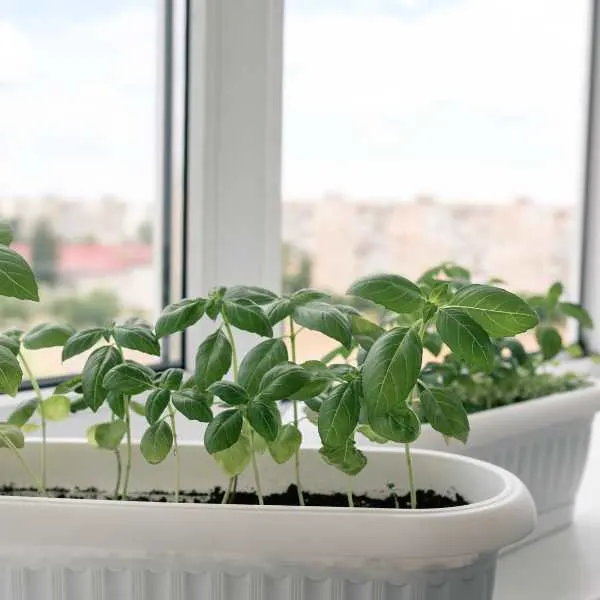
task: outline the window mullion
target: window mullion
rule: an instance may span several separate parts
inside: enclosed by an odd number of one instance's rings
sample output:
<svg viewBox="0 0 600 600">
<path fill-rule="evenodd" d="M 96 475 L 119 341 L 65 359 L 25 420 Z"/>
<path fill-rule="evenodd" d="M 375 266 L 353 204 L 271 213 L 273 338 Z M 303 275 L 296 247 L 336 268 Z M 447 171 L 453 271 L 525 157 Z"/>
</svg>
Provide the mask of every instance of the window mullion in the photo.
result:
<svg viewBox="0 0 600 600">
<path fill-rule="evenodd" d="M 187 296 L 205 295 L 212 286 L 246 283 L 278 290 L 280 286 L 280 192 L 283 25 L 283 0 L 237 0 L 233 2 L 218 0 L 197 0 L 190 2 L 190 36 L 188 61 L 187 180 L 186 226 L 187 230 Z M 188 334 L 186 342 L 187 366 L 202 335 L 213 327 L 206 323 Z"/>
</svg>

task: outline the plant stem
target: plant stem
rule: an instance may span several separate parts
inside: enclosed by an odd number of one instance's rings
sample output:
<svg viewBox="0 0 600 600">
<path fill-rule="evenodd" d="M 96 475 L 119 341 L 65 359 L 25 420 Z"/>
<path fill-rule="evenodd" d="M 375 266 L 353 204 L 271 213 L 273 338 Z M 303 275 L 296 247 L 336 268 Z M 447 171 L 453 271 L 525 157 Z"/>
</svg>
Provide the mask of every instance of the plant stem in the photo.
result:
<svg viewBox="0 0 600 600">
<path fill-rule="evenodd" d="M 295 473 L 297 490 L 299 505 L 304 506 L 305 504 L 303 494 L 303 487 L 301 482 L 300 467 L 300 448 L 296 448 L 294 460 L 295 462 Z M 294 322 L 292 316 L 289 317 L 290 337 L 290 343 L 292 359 L 293 364 L 297 362 L 296 347 L 296 336 L 297 334 L 294 329 Z M 298 401 L 294 399 L 292 400 L 293 406 L 293 419 L 294 425 L 297 429 L 299 425 L 298 408 Z"/>
<path fill-rule="evenodd" d="M 229 478 L 228 486 L 226 491 L 222 499 L 221 504 L 227 504 L 231 495 L 232 490 L 233 488 L 235 476 Z"/>
<path fill-rule="evenodd" d="M 405 456 L 407 465 L 409 481 L 410 495 L 410 501 L 412 509 L 417 509 L 417 504 L 416 491 L 415 484 L 413 466 L 411 452 L 409 443 L 405 443 Z"/>
<path fill-rule="evenodd" d="M 236 348 L 235 343 L 235 339 L 230 325 L 227 319 L 224 314 L 221 314 L 226 331 L 232 350 L 232 359 L 233 379 L 237 384 L 238 374 L 238 361 Z"/>
<path fill-rule="evenodd" d="M 41 482 L 42 488 L 45 494 L 47 483 L 46 465 L 47 441 L 47 423 L 43 408 L 43 403 L 44 399 L 38 383 L 29 365 L 22 352 L 23 351 L 19 351 L 19 355 L 27 376 L 29 379 L 36 395 L 40 414 L 42 435 L 41 456 Z"/>
<path fill-rule="evenodd" d="M 353 481 L 352 476 L 348 475 L 347 478 L 347 490 L 348 506 L 352 508 L 354 507 L 353 494 Z"/>
<path fill-rule="evenodd" d="M 115 454 L 117 465 L 117 477 L 115 489 L 114 494 L 114 499 L 117 500 L 119 499 L 119 491 L 121 483 L 122 469 L 122 463 L 121 456 L 119 448 L 115 448 Z"/>
<path fill-rule="evenodd" d="M 126 438 L 127 448 L 125 472 L 123 483 L 122 496 L 122 500 L 127 500 L 129 480 L 132 463 L 132 446 L 131 431 L 130 408 L 130 396 L 123 396 L 126 430 Z M 124 361 L 124 355 L 122 346 L 115 342 L 120 355 L 121 361 Z"/>
<path fill-rule="evenodd" d="M 178 503 L 179 501 L 180 487 L 180 458 L 177 437 L 175 418 L 175 414 L 172 406 L 169 402 L 168 409 L 169 417 L 173 434 L 174 454 L 176 461 L 176 479 L 175 498 L 175 502 Z"/>
<path fill-rule="evenodd" d="M 230 499 L 232 503 L 235 499 L 235 497 L 237 492 L 237 488 L 239 475 L 235 475 L 233 478 L 233 482 L 231 494 Z"/>
<path fill-rule="evenodd" d="M 130 410 L 129 406 L 130 398 L 127 396 L 124 397 L 126 433 L 127 450 L 126 459 L 125 474 L 123 482 L 122 495 L 122 500 L 127 500 L 128 488 L 130 474 L 132 463 L 132 446 L 131 431 Z"/>
<path fill-rule="evenodd" d="M 45 495 L 45 489 L 42 484 L 42 483 L 26 462 L 17 448 L 12 442 L 9 437 L 0 432 L 0 438 L 7 447 L 11 449 L 21 464 L 24 469 L 28 474 L 34 483 L 40 495 Z"/>
<path fill-rule="evenodd" d="M 260 476 L 256 459 L 256 454 L 254 440 L 254 431 L 252 430 L 250 434 L 251 448 L 252 465 L 256 487 L 257 494 L 260 505 L 264 505 L 264 501 L 261 487 Z"/>
<path fill-rule="evenodd" d="M 239 370 L 237 353 L 234 335 L 228 320 L 223 313 L 221 315 L 232 350 L 232 371 L 234 383 L 237 383 Z M 236 475 L 230 479 L 227 492 L 222 501 L 223 504 L 227 503 L 229 500 L 233 501 L 237 490 L 238 475 Z M 252 437 L 252 453 L 253 465 L 256 465 L 253 440 Z M 258 472 L 256 468 L 255 474 Z"/>
</svg>

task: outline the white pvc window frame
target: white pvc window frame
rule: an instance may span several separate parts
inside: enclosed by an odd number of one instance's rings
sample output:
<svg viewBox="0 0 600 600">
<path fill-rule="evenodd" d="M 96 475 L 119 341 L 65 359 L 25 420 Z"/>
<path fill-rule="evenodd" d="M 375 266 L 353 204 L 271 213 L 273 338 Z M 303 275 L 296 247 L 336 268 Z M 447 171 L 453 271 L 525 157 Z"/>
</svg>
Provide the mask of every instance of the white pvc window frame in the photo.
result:
<svg viewBox="0 0 600 600">
<path fill-rule="evenodd" d="M 591 17 L 591 35 L 588 118 L 587 131 L 586 166 L 584 198 L 581 223 L 581 302 L 590 313 L 596 325 L 593 331 L 582 331 L 582 343 L 587 353 L 600 353 L 600 8 L 598 0 L 592 0 Z"/>
<path fill-rule="evenodd" d="M 212 286 L 244 283 L 263 286 L 278 292 L 281 284 L 280 180 L 281 176 L 283 28 L 283 0 L 190 0 L 188 10 L 187 200 L 185 214 L 187 247 L 186 296 L 205 296 Z M 191 369 L 195 351 L 200 341 L 214 325 L 204 319 L 200 326 L 192 328 L 186 335 L 186 366 Z"/>
</svg>

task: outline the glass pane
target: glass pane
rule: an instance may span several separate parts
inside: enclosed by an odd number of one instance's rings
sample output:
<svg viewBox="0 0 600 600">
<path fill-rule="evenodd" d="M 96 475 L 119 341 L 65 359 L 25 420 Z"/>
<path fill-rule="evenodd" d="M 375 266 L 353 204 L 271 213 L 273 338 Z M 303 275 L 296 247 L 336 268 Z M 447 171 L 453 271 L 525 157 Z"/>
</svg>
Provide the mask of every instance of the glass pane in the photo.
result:
<svg viewBox="0 0 600 600">
<path fill-rule="evenodd" d="M 18 326 L 24 330 L 42 321 L 66 321 L 79 329 L 133 316 L 154 320 L 161 304 L 162 280 L 157 248 L 157 209 L 162 199 L 158 186 L 159 152 L 162 132 L 159 114 L 160 3 L 156 0 L 3 0 L 0 4 L 0 216 L 13 224 L 16 240 L 14 247 L 30 260 L 42 286 L 40 304 L 0 299 L 0 327 Z M 76 358 L 62 366 L 58 349 L 32 352 L 29 360 L 38 377 L 72 373 L 81 367 L 85 357 Z"/>
<path fill-rule="evenodd" d="M 469 267 L 478 282 L 500 277 L 514 291 L 539 294 L 557 279 L 565 283 L 571 298 L 576 299 L 578 268 L 578 214 L 582 197 L 590 2 L 553 0 L 287 0 L 285 48 L 283 199 L 284 285 L 288 290 L 308 284 L 342 293 L 355 277 L 383 270 L 414 277 L 439 262 L 452 261 Z M 323 339 L 304 333 L 305 357 L 327 343 Z"/>
</svg>

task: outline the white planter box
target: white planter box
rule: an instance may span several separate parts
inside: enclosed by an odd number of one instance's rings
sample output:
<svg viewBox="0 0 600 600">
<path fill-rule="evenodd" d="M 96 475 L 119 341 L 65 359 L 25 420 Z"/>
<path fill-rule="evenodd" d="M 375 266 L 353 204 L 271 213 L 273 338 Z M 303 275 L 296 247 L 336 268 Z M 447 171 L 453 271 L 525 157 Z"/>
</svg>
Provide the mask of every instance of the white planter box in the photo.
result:
<svg viewBox="0 0 600 600">
<path fill-rule="evenodd" d="M 538 525 L 535 531 L 524 543 L 530 542 L 542 536 L 569 525 L 572 521 L 575 500 L 586 464 L 593 416 L 600 408 L 600 385 L 596 381 L 592 387 L 570 392 L 558 394 L 470 415 L 471 432 L 466 446 L 453 440 L 447 445 L 441 435 L 427 426 L 415 447 L 448 451 L 484 460 L 507 469 L 518 476 L 529 489 L 535 501 L 538 513 Z"/>
<path fill-rule="evenodd" d="M 418 511 L 383 509 L 304 508 L 145 503 L 0 497 L 0 599 L 10 600 L 491 600 L 497 550 L 529 535 L 535 524 L 535 509 L 528 491 L 516 477 L 498 467 L 460 456 L 416 450 L 414 460 L 418 486 L 444 493 L 456 487 L 472 504 L 464 507 Z M 113 455 L 73 442 L 57 442 L 49 447 L 50 482 L 54 485 L 112 487 Z M 402 454 L 396 448 L 369 451 L 369 465 L 355 480 L 356 493 L 386 494 L 386 482 L 393 479 L 400 490 L 405 489 L 406 473 Z M 196 445 L 181 448 L 184 488 L 210 489 L 216 480 L 226 483 L 213 461 Z M 345 491 L 346 478 L 323 463 L 316 450 L 303 451 L 303 471 L 306 488 L 314 492 Z M 173 480 L 172 460 L 155 467 L 146 466 L 136 450 L 131 489 L 170 488 Z M 264 486 L 269 492 L 285 489 L 293 477 L 289 465 L 277 466 L 265 458 L 261 463 Z M 4 481 L 26 482 L 14 460 L 3 459 Z M 240 488 L 252 487 L 247 477 L 240 479 Z M 39 449 L 31 443 L 25 451 L 30 456 Z"/>
</svg>

